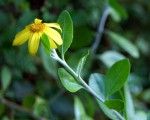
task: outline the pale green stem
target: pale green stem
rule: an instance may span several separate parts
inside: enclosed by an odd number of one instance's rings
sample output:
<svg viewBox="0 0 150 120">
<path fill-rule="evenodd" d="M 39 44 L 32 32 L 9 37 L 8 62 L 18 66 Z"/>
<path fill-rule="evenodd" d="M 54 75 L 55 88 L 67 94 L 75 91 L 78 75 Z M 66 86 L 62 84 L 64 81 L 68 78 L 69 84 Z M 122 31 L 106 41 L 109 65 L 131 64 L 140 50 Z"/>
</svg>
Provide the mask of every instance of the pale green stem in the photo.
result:
<svg viewBox="0 0 150 120">
<path fill-rule="evenodd" d="M 86 89 L 87 90 L 92 94 L 95 96 L 96 96 L 96 98 L 100 100 L 102 102 L 104 102 L 104 99 L 103 99 L 96 94 L 86 83 L 81 77 L 76 74 L 72 68 L 70 68 L 70 67 L 64 60 L 60 59 L 55 50 L 53 50 L 52 54 L 52 58 L 59 62 L 60 63 L 73 75 L 78 81 L 79 82 L 83 85 Z"/>
<path fill-rule="evenodd" d="M 115 110 L 110 110 L 121 120 L 125 120 L 124 117 L 123 117 Z"/>
<path fill-rule="evenodd" d="M 60 58 L 57 54 L 55 50 L 52 50 L 51 55 L 51 57 L 57 61 L 65 67 L 68 71 L 70 73 L 75 77 L 78 81 L 79 82 L 83 85 L 88 92 L 89 92 L 99 100 L 103 103 L 106 101 L 102 98 L 90 88 L 90 87 L 81 77 L 76 74 L 76 73 L 64 60 L 60 59 Z M 112 111 L 119 119 L 120 120 L 125 120 L 117 111 L 113 110 Z"/>
</svg>

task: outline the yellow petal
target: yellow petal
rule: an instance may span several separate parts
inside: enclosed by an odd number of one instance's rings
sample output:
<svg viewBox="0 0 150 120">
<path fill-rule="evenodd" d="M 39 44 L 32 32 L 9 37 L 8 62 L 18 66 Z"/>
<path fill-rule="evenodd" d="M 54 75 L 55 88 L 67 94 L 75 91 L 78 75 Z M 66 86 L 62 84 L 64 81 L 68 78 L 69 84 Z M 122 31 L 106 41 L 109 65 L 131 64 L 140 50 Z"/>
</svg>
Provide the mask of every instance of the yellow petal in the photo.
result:
<svg viewBox="0 0 150 120">
<path fill-rule="evenodd" d="M 32 55 L 35 55 L 37 51 L 39 46 L 40 38 L 40 36 L 41 38 L 40 33 L 33 33 L 29 39 L 28 45 L 29 49 L 29 53 Z"/>
<path fill-rule="evenodd" d="M 48 38 L 50 42 L 50 48 L 52 49 L 56 49 L 57 47 L 54 41 L 49 37 Z"/>
<path fill-rule="evenodd" d="M 41 20 L 36 18 L 34 21 L 35 24 L 41 23 L 43 21 Z"/>
<path fill-rule="evenodd" d="M 43 23 L 46 25 L 50 27 L 56 28 L 62 31 L 62 30 L 59 24 L 57 23 Z"/>
<path fill-rule="evenodd" d="M 13 46 L 17 46 L 22 44 L 26 42 L 29 38 L 31 34 L 30 30 L 27 28 L 25 28 L 25 29 L 19 32 L 15 37 L 14 41 L 13 42 Z"/>
<path fill-rule="evenodd" d="M 51 28 L 47 28 L 47 26 L 44 30 L 45 34 L 55 41 L 58 45 L 61 45 L 62 44 L 62 40 L 60 34 L 55 30 Z"/>
</svg>

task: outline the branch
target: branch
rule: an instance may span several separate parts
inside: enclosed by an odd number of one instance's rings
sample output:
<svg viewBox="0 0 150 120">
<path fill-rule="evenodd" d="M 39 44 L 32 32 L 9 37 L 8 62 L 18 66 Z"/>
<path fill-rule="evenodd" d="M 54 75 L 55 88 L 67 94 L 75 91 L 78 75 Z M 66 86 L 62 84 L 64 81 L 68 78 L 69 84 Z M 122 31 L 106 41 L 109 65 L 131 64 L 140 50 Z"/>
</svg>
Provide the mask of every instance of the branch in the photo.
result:
<svg viewBox="0 0 150 120">
<path fill-rule="evenodd" d="M 93 88 L 92 90 L 90 86 L 88 86 L 88 85 L 81 77 L 76 74 L 76 73 L 64 60 L 60 59 L 56 51 L 54 50 L 52 50 L 51 53 L 51 57 L 55 60 L 57 61 L 66 68 L 66 71 L 67 69 L 69 73 L 73 75 L 76 79 L 78 81 L 85 87 L 87 91 L 97 98 L 97 99 L 103 103 L 104 103 L 105 100 L 98 95 L 94 90 L 93 92 Z M 116 110 L 112 110 L 112 111 L 116 116 L 119 120 L 125 120 Z"/>
<path fill-rule="evenodd" d="M 109 11 L 108 7 L 106 7 L 100 20 L 100 22 L 96 36 L 95 41 L 92 46 L 91 49 L 92 56 L 93 54 L 94 56 L 96 52 L 101 41 L 102 36 L 104 29 L 105 24 L 108 16 L 109 15 Z"/>
<path fill-rule="evenodd" d="M 10 108 L 15 110 L 20 111 L 27 114 L 37 120 L 48 120 L 48 119 L 41 116 L 38 116 L 32 111 L 17 104 L 11 101 L 4 98 L 0 98 L 0 101 L 4 104 Z"/>
</svg>

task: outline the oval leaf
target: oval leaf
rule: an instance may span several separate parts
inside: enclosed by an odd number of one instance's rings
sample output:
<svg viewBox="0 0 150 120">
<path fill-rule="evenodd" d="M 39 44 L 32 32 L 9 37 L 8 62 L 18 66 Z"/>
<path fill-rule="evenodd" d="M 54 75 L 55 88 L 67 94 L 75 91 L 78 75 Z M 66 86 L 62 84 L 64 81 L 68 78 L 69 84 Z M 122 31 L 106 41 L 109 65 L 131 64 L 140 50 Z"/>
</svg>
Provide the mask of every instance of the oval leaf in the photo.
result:
<svg viewBox="0 0 150 120">
<path fill-rule="evenodd" d="M 80 120 L 80 116 L 85 115 L 86 115 L 86 113 L 83 105 L 80 99 L 76 96 L 74 99 L 74 109 L 76 120 Z"/>
<path fill-rule="evenodd" d="M 59 68 L 58 73 L 61 81 L 63 85 L 67 90 L 71 92 L 75 92 L 82 88 L 83 88 L 75 79 L 74 77 L 63 68 Z"/>
<path fill-rule="evenodd" d="M 79 77 L 81 72 L 81 71 L 85 63 L 86 59 L 89 54 L 89 51 L 86 51 L 79 61 L 76 72 L 78 75 Z"/>
<path fill-rule="evenodd" d="M 105 98 L 104 95 L 104 79 L 103 75 L 96 73 L 95 73 L 90 76 L 89 85 L 98 95 L 104 99 Z M 97 101 L 100 107 L 105 114 L 106 115 L 108 115 L 106 116 L 114 120 L 118 120 L 116 116 L 105 104 L 98 100 Z"/>
<path fill-rule="evenodd" d="M 124 56 L 120 53 L 116 51 L 107 51 L 105 52 L 100 55 L 98 55 L 98 59 L 99 59 L 109 68 L 110 67 L 116 62 L 120 60 L 125 58 L 125 56 Z"/>
<path fill-rule="evenodd" d="M 127 18 L 127 13 L 123 7 L 115 0 L 109 0 L 110 16 L 111 15 L 113 19 L 117 22 L 120 22 L 121 20 L 121 18 Z"/>
<path fill-rule="evenodd" d="M 12 76 L 12 74 L 9 68 L 5 66 L 2 68 L 1 77 L 2 89 L 5 91 L 8 87 L 10 84 Z"/>
<path fill-rule="evenodd" d="M 80 99 L 76 96 L 74 99 L 75 103 L 74 101 L 74 108 L 75 116 L 76 120 L 93 120 L 93 119 L 86 115 L 86 113 L 83 105 Z"/>
<path fill-rule="evenodd" d="M 119 14 L 114 8 L 110 7 L 109 7 L 108 11 L 109 9 L 109 14 L 110 14 L 114 21 L 118 22 L 121 21 L 121 16 Z"/>
<path fill-rule="evenodd" d="M 61 36 L 62 35 L 63 42 L 62 46 L 59 47 L 59 50 L 62 56 L 64 57 L 65 52 L 67 51 L 70 46 L 72 42 L 73 36 L 73 25 L 72 20 L 69 13 L 68 14 L 68 10 L 67 12 L 66 10 L 62 12 L 59 17 L 57 22 L 59 22 L 57 23 L 61 26 L 62 32 Z"/>
<path fill-rule="evenodd" d="M 117 91 L 123 86 L 127 79 L 130 71 L 130 64 L 128 59 L 125 59 L 121 60 L 117 62 L 110 68 L 105 76 L 105 81 L 104 79 L 105 85 L 105 91 L 107 99 L 111 94 L 112 94 Z"/>
<path fill-rule="evenodd" d="M 106 107 L 110 107 L 108 108 L 112 109 L 119 111 L 122 111 L 124 108 L 124 102 L 121 100 L 107 100 L 103 103 L 106 103 L 104 104 L 108 106 Z"/>
<path fill-rule="evenodd" d="M 39 96 L 36 96 L 35 98 L 35 102 L 33 107 L 33 111 L 36 116 L 40 116 L 42 115 L 45 116 L 43 115 L 47 116 L 48 110 L 47 112 L 48 109 L 44 106 L 47 106 L 47 101 L 43 98 Z"/>
<path fill-rule="evenodd" d="M 106 116 L 113 120 L 119 120 L 116 115 L 112 112 L 110 108 L 109 108 L 103 103 L 101 101 L 97 100 L 98 103 L 102 110 L 105 114 L 106 115 L 108 115 Z"/>
<path fill-rule="evenodd" d="M 105 96 L 104 92 L 105 94 L 104 89 L 105 91 L 104 86 L 104 76 L 102 74 L 94 73 L 95 74 L 91 74 L 89 80 L 89 85 L 101 98 L 105 99 L 105 97 L 103 96 Z"/>
<path fill-rule="evenodd" d="M 118 44 L 118 45 L 132 56 L 132 57 L 137 58 L 139 57 L 139 52 L 136 46 L 133 44 L 128 40 L 122 36 L 121 36 L 116 33 L 109 31 L 106 33 L 110 36 L 111 40 Z"/>
</svg>

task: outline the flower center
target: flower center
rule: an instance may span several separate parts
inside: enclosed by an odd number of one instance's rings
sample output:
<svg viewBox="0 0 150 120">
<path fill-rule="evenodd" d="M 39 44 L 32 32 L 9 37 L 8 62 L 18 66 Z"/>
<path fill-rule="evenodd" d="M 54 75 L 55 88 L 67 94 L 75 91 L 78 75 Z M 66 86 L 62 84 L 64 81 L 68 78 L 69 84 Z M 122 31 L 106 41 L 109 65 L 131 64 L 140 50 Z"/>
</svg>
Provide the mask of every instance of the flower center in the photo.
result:
<svg viewBox="0 0 150 120">
<path fill-rule="evenodd" d="M 31 31 L 34 32 L 39 32 L 43 30 L 45 25 L 42 23 L 33 23 L 30 28 Z"/>
</svg>

